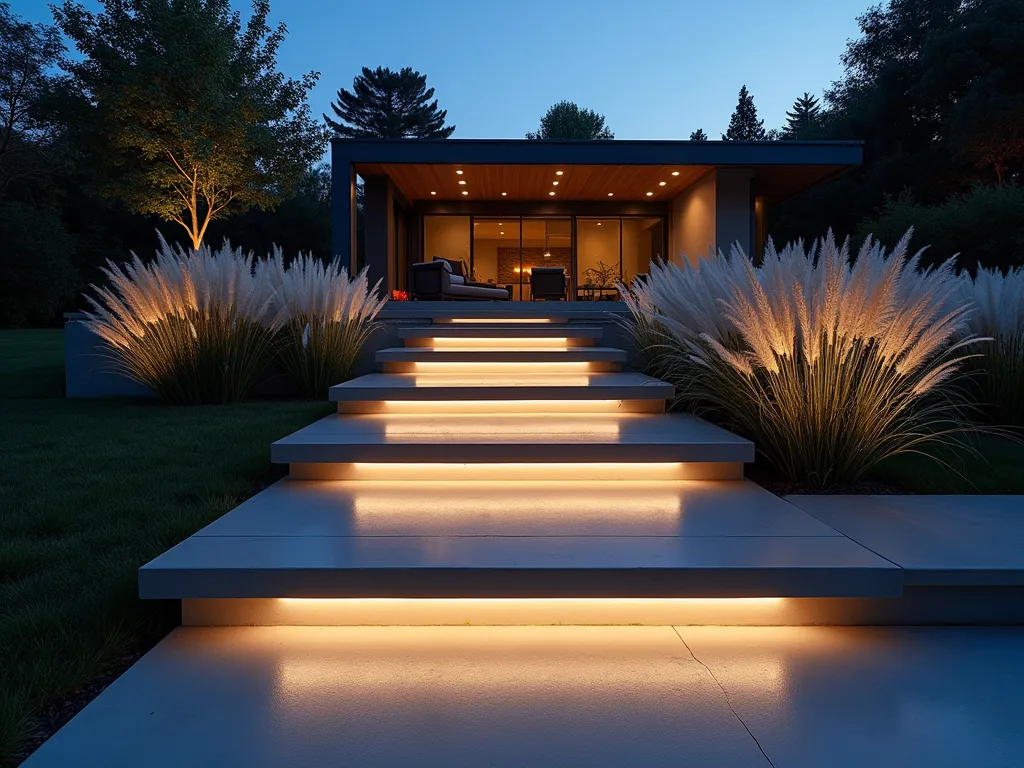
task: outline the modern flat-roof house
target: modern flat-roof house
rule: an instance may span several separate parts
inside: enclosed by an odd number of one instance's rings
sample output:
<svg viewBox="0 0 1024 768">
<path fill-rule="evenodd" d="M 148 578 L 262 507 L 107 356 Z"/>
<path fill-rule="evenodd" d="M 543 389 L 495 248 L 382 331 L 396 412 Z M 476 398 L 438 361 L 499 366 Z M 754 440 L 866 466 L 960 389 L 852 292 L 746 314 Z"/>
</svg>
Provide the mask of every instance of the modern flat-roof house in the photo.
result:
<svg viewBox="0 0 1024 768">
<path fill-rule="evenodd" d="M 510 286 L 512 300 L 530 300 L 530 274 L 537 267 L 565 268 L 568 300 L 610 299 L 615 278 L 629 279 L 647 271 L 651 259 L 697 258 L 738 241 L 749 254 L 761 248 L 765 239 L 765 214 L 771 205 L 862 162 L 861 142 L 691 142 L 687 141 L 419 140 L 339 139 L 333 140 L 333 251 L 356 258 L 356 176 L 364 181 L 365 260 L 373 279 L 382 278 L 386 290 L 408 290 L 413 264 L 441 258 L 464 264 L 465 279 L 484 285 Z"/>
</svg>

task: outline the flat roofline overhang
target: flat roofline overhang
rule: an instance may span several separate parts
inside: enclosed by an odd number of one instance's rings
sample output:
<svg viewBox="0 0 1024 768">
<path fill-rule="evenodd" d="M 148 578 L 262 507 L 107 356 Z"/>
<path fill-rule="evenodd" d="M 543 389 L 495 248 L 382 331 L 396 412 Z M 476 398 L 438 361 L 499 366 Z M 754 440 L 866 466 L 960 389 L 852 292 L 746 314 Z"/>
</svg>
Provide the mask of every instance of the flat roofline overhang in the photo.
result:
<svg viewBox="0 0 1024 768">
<path fill-rule="evenodd" d="M 577 141 L 508 139 L 348 139 L 334 138 L 332 142 L 333 159 L 353 163 L 481 164 L 536 165 L 552 164 L 573 165 L 693 165 L 728 167 L 819 165 L 856 167 L 863 163 L 863 141 L 777 141 L 755 142 L 713 141 L 704 142 L 617 140 Z"/>
</svg>

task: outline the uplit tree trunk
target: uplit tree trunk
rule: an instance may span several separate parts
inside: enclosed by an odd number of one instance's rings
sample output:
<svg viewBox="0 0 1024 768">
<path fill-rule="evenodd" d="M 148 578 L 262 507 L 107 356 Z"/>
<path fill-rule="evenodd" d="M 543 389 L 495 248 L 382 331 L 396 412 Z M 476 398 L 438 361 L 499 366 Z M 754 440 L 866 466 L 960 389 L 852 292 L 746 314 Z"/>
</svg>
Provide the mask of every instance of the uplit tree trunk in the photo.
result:
<svg viewBox="0 0 1024 768">
<path fill-rule="evenodd" d="M 191 172 L 187 171 L 174 155 L 169 151 L 168 155 L 181 176 L 181 180 L 173 184 L 174 188 L 184 204 L 184 212 L 180 215 L 173 215 L 169 218 L 186 230 L 195 250 L 199 250 L 208 227 L 211 220 L 231 203 L 235 195 L 229 192 L 204 189 L 200 181 L 200 170 L 191 164 L 186 162 Z"/>
</svg>

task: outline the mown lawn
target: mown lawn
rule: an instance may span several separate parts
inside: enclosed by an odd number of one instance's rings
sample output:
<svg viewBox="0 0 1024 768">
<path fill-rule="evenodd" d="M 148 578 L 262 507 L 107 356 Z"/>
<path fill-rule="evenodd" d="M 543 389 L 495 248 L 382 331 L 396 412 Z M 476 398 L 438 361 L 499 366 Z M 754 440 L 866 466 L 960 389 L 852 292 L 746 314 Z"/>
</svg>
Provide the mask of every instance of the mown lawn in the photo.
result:
<svg viewBox="0 0 1024 768">
<path fill-rule="evenodd" d="M 142 564 L 222 514 L 274 479 L 275 471 L 269 463 L 269 443 L 329 412 L 329 405 L 294 402 L 256 402 L 233 406 L 183 408 L 142 401 L 67 401 L 63 399 L 62 330 L 0 332 L 0 560 L 0 765 L 12 764 L 51 716 L 50 708 L 151 643 L 178 622 L 174 604 L 141 602 L 136 597 L 136 570 Z"/>
</svg>

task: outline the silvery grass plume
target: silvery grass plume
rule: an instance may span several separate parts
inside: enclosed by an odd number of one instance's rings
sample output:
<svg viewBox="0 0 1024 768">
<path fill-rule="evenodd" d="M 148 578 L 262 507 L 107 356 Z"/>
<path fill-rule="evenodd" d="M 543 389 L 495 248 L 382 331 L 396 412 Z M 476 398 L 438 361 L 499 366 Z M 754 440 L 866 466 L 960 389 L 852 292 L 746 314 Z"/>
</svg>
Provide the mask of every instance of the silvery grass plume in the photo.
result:
<svg viewBox="0 0 1024 768">
<path fill-rule="evenodd" d="M 726 257 L 720 253 L 691 266 L 687 263 L 653 266 L 644 301 L 629 307 L 644 322 L 660 322 L 672 339 L 664 364 L 684 407 L 702 412 L 753 439 L 761 455 L 790 478 L 816 487 L 853 481 L 881 460 L 900 453 L 923 450 L 928 442 L 947 442 L 966 426 L 961 414 L 962 392 L 958 379 L 967 346 L 977 338 L 967 330 L 970 307 L 957 300 L 958 282 L 951 262 L 929 271 L 919 270 L 920 252 L 909 257 L 909 231 L 890 254 L 868 237 L 851 264 L 849 240 L 838 246 L 831 233 L 806 249 L 802 241 L 788 245 L 780 252 L 769 242 L 761 267 L 755 267 L 738 246 Z"/>
<path fill-rule="evenodd" d="M 975 279 L 965 272 L 962 278 L 961 302 L 975 304 L 975 310 L 969 318 L 969 332 L 992 339 L 992 343 L 980 347 L 980 354 L 971 360 L 972 382 L 981 409 L 993 423 L 1001 426 L 1024 427 L 1024 266 L 1004 273 L 999 270 L 979 269 Z"/>
<path fill-rule="evenodd" d="M 375 319 L 386 301 L 379 293 L 380 280 L 371 289 L 365 269 L 352 279 L 338 260 L 326 263 L 301 253 L 286 269 L 279 250 L 268 259 L 257 266 L 257 274 L 267 274 L 270 282 L 276 286 L 278 311 L 288 319 L 280 336 L 279 350 L 282 362 L 299 383 L 304 396 L 313 399 L 325 399 L 331 386 L 348 379 L 360 350 L 376 326 Z"/>
<path fill-rule="evenodd" d="M 131 261 L 121 265 L 108 261 L 104 272 L 110 287 L 90 286 L 96 296 L 85 296 L 94 310 L 87 314 L 86 324 L 106 343 L 108 357 L 117 371 L 147 387 L 164 400 L 182 404 L 235 402 L 245 397 L 268 362 L 273 335 L 283 323 L 283 316 L 273 311 L 274 288 L 253 275 L 253 256 L 231 247 L 227 240 L 216 252 L 204 244 L 197 252 L 170 246 L 158 232 L 159 244 L 155 259 L 146 264 L 133 252 Z"/>
</svg>

